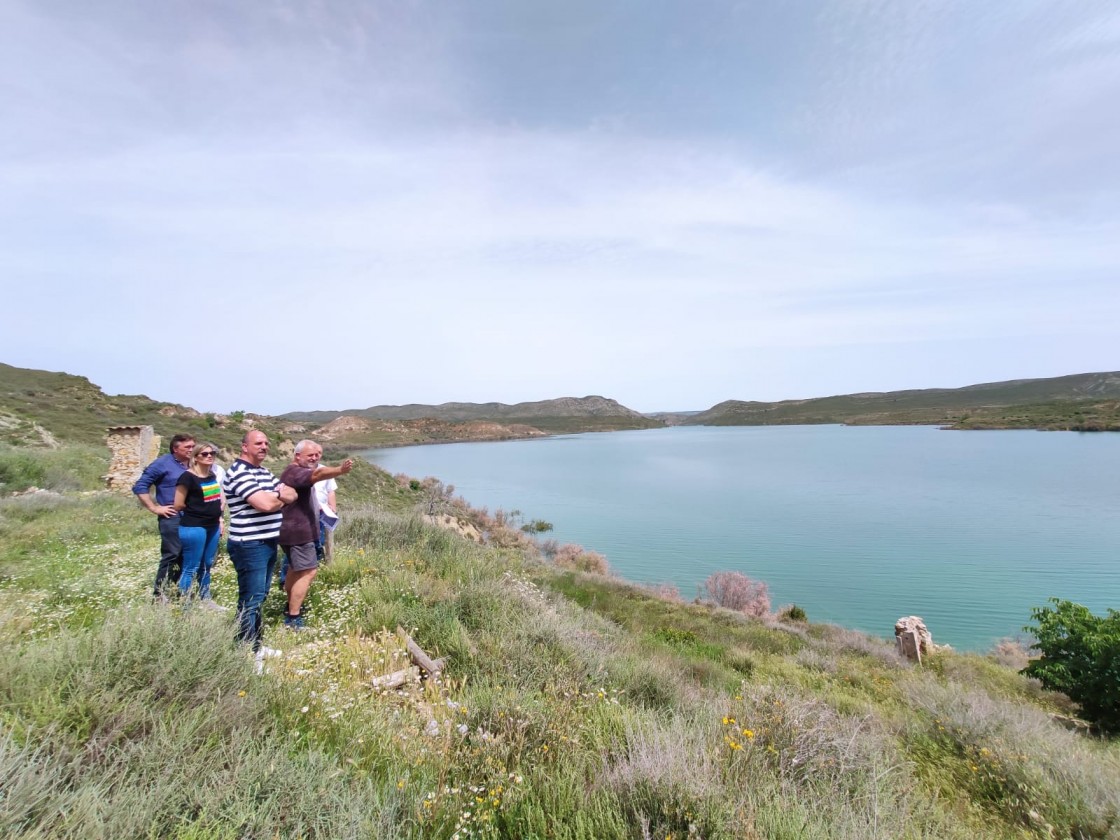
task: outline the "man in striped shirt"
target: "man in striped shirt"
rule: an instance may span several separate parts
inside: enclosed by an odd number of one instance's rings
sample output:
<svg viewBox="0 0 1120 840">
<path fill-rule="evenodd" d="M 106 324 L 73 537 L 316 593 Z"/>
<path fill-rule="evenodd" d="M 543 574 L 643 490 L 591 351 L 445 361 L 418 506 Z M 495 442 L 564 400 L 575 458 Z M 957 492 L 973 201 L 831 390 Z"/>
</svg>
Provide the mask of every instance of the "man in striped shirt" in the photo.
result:
<svg viewBox="0 0 1120 840">
<path fill-rule="evenodd" d="M 227 470 L 222 480 L 222 487 L 230 514 L 230 526 L 227 541 L 228 551 L 238 579 L 239 639 L 250 643 L 259 660 L 279 653 L 261 645 L 262 605 L 270 585 L 276 561 L 278 540 L 284 506 L 297 500 L 296 490 L 281 483 L 263 464 L 269 452 L 269 440 L 263 432 L 254 429 L 244 435 L 241 446 L 241 454 Z"/>
</svg>

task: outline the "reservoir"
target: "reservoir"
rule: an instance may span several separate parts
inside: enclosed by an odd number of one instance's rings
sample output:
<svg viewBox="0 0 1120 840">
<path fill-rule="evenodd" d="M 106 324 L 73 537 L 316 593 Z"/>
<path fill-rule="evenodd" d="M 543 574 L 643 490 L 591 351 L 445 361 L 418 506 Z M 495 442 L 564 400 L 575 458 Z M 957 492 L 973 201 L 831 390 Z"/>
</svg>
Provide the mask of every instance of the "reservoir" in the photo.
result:
<svg viewBox="0 0 1120 840">
<path fill-rule="evenodd" d="M 830 622 L 891 638 L 895 619 L 910 614 L 922 616 L 936 641 L 965 650 L 987 651 L 1000 638 L 1021 635 L 1032 609 L 1054 596 L 1084 604 L 1097 613 L 1120 606 L 1120 434 L 1017 431 L 945 431 L 932 427 L 773 426 L 769 427 L 687 427 L 560 436 L 535 440 L 408 447 L 366 451 L 363 456 L 391 473 L 439 477 L 475 507 L 521 511 L 524 520 L 543 519 L 555 525 L 548 537 L 604 553 L 614 573 L 634 582 L 676 584 L 685 600 L 697 596 L 698 586 L 715 571 L 736 570 L 768 584 L 773 605 L 798 604 L 814 622 Z"/>
</svg>

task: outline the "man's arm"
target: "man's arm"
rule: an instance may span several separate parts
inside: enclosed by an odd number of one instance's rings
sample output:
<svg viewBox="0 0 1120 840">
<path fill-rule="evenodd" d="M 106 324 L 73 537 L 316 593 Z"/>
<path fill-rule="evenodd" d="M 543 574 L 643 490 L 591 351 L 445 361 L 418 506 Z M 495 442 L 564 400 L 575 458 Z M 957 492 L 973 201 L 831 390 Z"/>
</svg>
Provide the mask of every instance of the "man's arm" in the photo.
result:
<svg viewBox="0 0 1120 840">
<path fill-rule="evenodd" d="M 295 502 L 298 494 L 295 489 L 282 483 L 277 485 L 276 490 L 262 489 L 258 490 L 247 497 L 246 502 L 256 510 L 265 513 L 272 513 L 280 510 L 286 505 Z"/>
<path fill-rule="evenodd" d="M 176 515 L 176 511 L 173 505 L 160 505 L 156 503 L 151 494 L 151 488 L 156 485 L 163 476 L 163 472 L 158 459 L 146 467 L 139 478 L 133 486 L 132 491 L 143 508 L 158 516 L 166 518 Z"/>
<path fill-rule="evenodd" d="M 352 459 L 347 459 L 337 467 L 320 466 L 316 468 L 312 474 L 311 479 L 312 483 L 341 476 L 350 472 L 354 463 Z"/>
</svg>

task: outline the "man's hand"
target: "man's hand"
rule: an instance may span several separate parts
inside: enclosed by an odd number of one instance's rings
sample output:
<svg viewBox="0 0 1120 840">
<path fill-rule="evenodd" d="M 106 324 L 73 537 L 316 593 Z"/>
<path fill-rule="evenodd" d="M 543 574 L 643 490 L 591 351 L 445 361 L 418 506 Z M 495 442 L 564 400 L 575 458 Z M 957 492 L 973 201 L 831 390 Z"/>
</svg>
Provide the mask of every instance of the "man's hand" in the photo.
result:
<svg viewBox="0 0 1120 840">
<path fill-rule="evenodd" d="M 297 500 L 298 496 L 296 489 L 282 483 L 277 485 L 277 490 L 280 500 L 285 504 L 292 504 Z"/>
<path fill-rule="evenodd" d="M 339 468 L 342 474 L 346 474 L 350 472 L 354 464 L 353 459 L 347 459 L 343 461 Z"/>
<path fill-rule="evenodd" d="M 166 505 L 158 505 L 154 506 L 153 511 L 156 515 L 162 518 L 169 518 L 175 516 L 177 512 L 172 504 Z"/>
</svg>

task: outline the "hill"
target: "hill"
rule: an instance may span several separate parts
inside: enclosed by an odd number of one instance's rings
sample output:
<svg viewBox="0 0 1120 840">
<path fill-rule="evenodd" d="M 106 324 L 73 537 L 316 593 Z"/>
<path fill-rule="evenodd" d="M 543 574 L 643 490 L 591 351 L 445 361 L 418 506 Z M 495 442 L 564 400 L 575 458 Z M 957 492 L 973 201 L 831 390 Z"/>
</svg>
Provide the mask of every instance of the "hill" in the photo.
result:
<svg viewBox="0 0 1120 840">
<path fill-rule="evenodd" d="M 979 384 L 955 389 L 928 389 L 862 393 L 773 403 L 729 400 L 697 414 L 679 419 L 685 425 L 849 424 L 864 425 L 929 424 L 960 428 L 1034 428 L 1076 430 L 1120 430 L 1120 371 Z"/>
<path fill-rule="evenodd" d="M 4 404 L 34 436 L 31 446 L 0 445 L 0 478 L 37 467 L 51 491 L 17 495 L 0 485 L 0 718 L 0 836 L 19 838 L 161 837 L 446 840 L 555 837 L 573 840 L 834 838 L 838 840 L 1011 840 L 1115 837 L 1120 829 L 1120 744 L 1088 734 L 1068 700 L 1017 674 L 1026 654 L 1013 643 L 986 657 L 933 650 L 918 667 L 882 639 L 808 620 L 793 607 L 757 617 L 682 599 L 672 588 L 634 586 L 609 575 L 601 557 L 529 538 L 512 515 L 474 510 L 436 481 L 408 481 L 363 463 L 340 481 L 341 524 L 332 562 L 320 571 L 306 603 L 308 628 L 300 634 L 282 629 L 283 598 L 272 592 L 265 603 L 266 642 L 284 653 L 257 676 L 250 655 L 233 642 L 235 615 L 148 601 L 158 544 L 151 518 L 130 498 L 99 491 L 88 440 L 123 403 L 144 417 L 182 424 L 145 397 L 107 398 L 82 378 L 29 372 Z M 218 604 L 235 606 L 236 573 L 220 559 L 211 585 Z M 446 665 L 422 681 L 399 628 Z M 82 398 L 91 401 L 93 420 L 54 416 Z M 71 390 L 60 403 L 42 392 L 53 387 Z M 392 675 L 402 681 L 396 689 L 374 682 Z M 59 435 L 48 447 L 37 427 Z M 431 511 L 455 529 L 435 527 Z"/>
<path fill-rule="evenodd" d="M 240 413 L 236 415 L 205 414 L 183 405 L 153 400 L 143 395 L 108 395 L 85 377 L 65 373 L 19 368 L 0 363 L 0 442 L 19 445 L 54 445 L 60 442 L 100 445 L 104 443 L 106 429 L 111 426 L 150 425 L 166 440 L 176 433 L 185 432 L 218 444 L 228 451 L 236 451 L 235 446 L 245 429 L 256 426 L 274 434 L 280 431 L 281 424 L 266 416 Z"/>
<path fill-rule="evenodd" d="M 398 406 L 384 405 L 341 411 L 319 411 L 293 412 L 282 415 L 285 420 L 318 424 L 324 424 L 343 416 L 383 421 L 409 421 L 426 419 L 447 422 L 490 422 L 508 426 L 513 425 L 529 426 L 549 433 L 565 433 L 650 428 L 664 426 L 661 421 L 647 417 L 613 400 L 599 396 L 589 396 L 581 398 L 569 397 L 516 404 L 451 402 L 438 405 L 411 404 Z"/>
<path fill-rule="evenodd" d="M 246 430 L 257 427 L 277 439 L 310 436 L 339 448 L 529 438 L 552 432 L 598 431 L 661 425 L 608 400 L 594 396 L 582 400 L 560 399 L 517 406 L 450 404 L 441 420 L 422 406 L 407 406 L 386 419 L 328 412 L 309 412 L 280 417 L 242 412 L 230 415 L 200 412 L 188 406 L 154 400 L 144 395 L 108 395 L 85 377 L 0 364 L 0 443 L 51 447 L 63 442 L 101 446 L 107 427 L 122 425 L 151 425 L 165 441 L 181 431 L 218 444 L 226 455 L 237 452 L 239 440 Z M 479 413 L 503 417 L 500 421 L 471 417 Z M 518 415 L 535 422 L 518 422 Z"/>
</svg>

